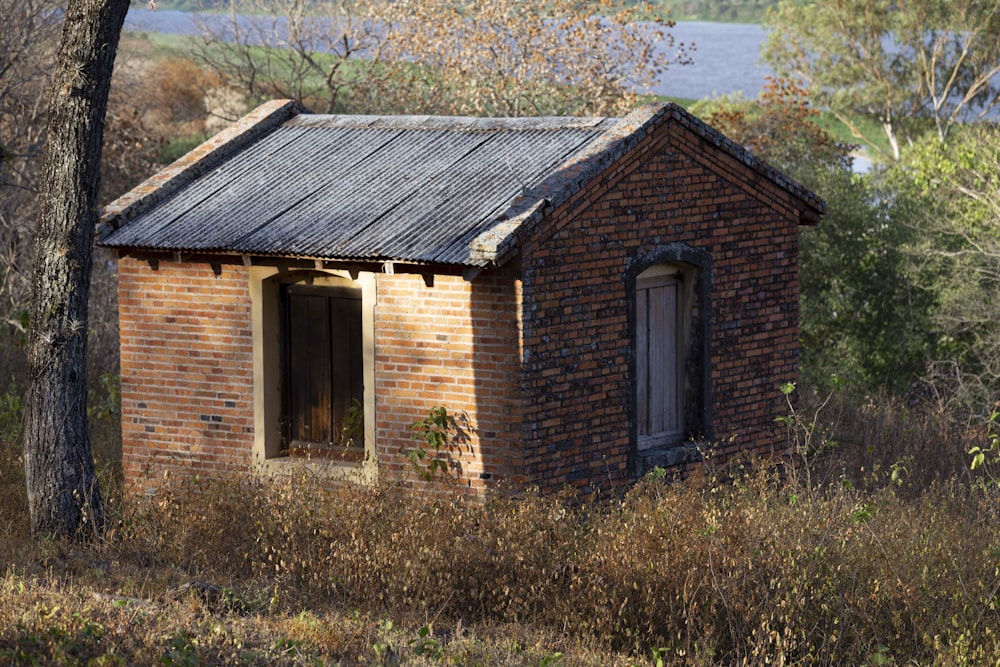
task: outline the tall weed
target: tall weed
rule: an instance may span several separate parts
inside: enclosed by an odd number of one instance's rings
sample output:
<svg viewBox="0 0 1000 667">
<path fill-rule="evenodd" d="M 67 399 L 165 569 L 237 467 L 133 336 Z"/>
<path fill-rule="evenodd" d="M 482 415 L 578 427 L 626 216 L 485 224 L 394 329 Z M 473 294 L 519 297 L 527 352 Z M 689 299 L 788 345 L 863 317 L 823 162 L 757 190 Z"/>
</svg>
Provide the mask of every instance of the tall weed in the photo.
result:
<svg viewBox="0 0 1000 667">
<path fill-rule="evenodd" d="M 992 498 L 957 482 L 936 483 L 916 497 L 905 497 L 890 485 L 869 492 L 843 483 L 807 494 L 778 468 L 761 464 L 724 486 L 699 478 L 671 484 L 659 479 L 645 479 L 621 499 L 582 507 L 562 498 L 532 494 L 477 503 L 461 499 L 420 499 L 393 487 L 330 489 L 301 480 L 267 483 L 256 481 L 203 482 L 150 499 L 135 531 L 119 547 L 183 569 L 185 576 L 218 580 L 236 589 L 261 613 L 333 606 L 360 609 L 370 614 L 421 618 L 433 624 L 518 623 L 593 638 L 610 648 L 647 656 L 654 648 L 665 662 L 715 664 L 783 662 L 787 664 L 864 664 L 877 655 L 931 664 L 939 655 L 1000 651 L 996 574 L 1000 561 L 1000 530 Z"/>
<path fill-rule="evenodd" d="M 331 486 L 313 478 L 166 479 L 156 496 L 118 495 L 111 506 L 117 521 L 104 542 L 90 547 L 31 544 L 26 534 L 9 532 L 17 545 L 5 565 L 13 573 L 42 572 L 46 578 L 65 578 L 107 594 L 163 605 L 191 604 L 205 620 L 168 629 L 156 625 L 158 635 L 184 639 L 156 650 L 184 652 L 213 642 L 195 635 L 236 616 L 249 618 L 247 628 L 266 619 L 297 618 L 296 631 L 267 650 L 314 655 L 302 642 L 323 642 L 328 660 L 359 661 L 354 631 L 322 626 L 314 615 L 350 615 L 372 661 L 381 655 L 442 662 L 457 654 L 462 628 L 532 628 L 543 634 L 662 664 L 973 664 L 1000 654 L 1000 516 L 996 486 L 970 484 L 967 454 L 960 473 L 946 474 L 934 461 L 934 449 L 966 447 L 938 439 L 964 433 L 933 413 L 879 414 L 874 407 L 844 405 L 842 421 L 821 426 L 823 435 L 840 443 L 808 458 L 811 475 L 791 474 L 787 461 L 754 462 L 714 472 L 709 467 L 681 482 L 651 474 L 622 496 L 582 505 L 564 496 L 528 492 L 476 502 L 460 497 L 422 497 L 395 486 Z M 508 645 L 507 659 L 553 660 L 570 649 L 561 644 L 523 654 L 523 646 Z M 892 461 L 907 453 L 912 457 L 900 484 L 892 478 Z M 869 415 L 865 425 L 850 425 L 853 415 Z"/>
</svg>

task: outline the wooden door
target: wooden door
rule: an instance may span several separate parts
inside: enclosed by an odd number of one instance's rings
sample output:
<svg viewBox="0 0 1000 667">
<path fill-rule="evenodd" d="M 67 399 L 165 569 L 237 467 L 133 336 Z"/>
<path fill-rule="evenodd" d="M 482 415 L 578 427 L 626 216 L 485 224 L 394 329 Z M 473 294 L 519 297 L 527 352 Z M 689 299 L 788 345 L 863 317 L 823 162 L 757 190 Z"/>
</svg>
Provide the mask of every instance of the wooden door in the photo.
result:
<svg viewBox="0 0 1000 667">
<path fill-rule="evenodd" d="M 683 364 L 681 328 L 682 314 L 682 295 L 680 274 L 638 279 L 636 287 L 636 386 L 638 434 L 640 447 L 651 447 L 677 437 L 683 432 L 682 385 Z"/>
</svg>

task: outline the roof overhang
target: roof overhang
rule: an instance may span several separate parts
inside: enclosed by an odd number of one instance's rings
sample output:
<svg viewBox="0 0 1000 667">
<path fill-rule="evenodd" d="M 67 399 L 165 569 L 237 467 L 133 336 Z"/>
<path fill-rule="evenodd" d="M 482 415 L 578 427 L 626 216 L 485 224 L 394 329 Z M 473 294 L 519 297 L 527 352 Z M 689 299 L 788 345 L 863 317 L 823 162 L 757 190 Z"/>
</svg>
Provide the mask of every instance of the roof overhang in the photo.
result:
<svg viewBox="0 0 1000 667">
<path fill-rule="evenodd" d="M 191 257 L 204 255 L 247 257 L 373 265 L 397 262 L 400 266 L 455 267 L 455 273 L 503 265 L 519 252 L 519 236 L 587 186 L 662 126 L 677 123 L 790 195 L 799 213 L 799 224 L 816 225 L 826 208 L 822 200 L 678 106 L 669 103 L 643 106 L 621 119 L 595 118 L 453 118 L 426 116 L 333 116 L 309 114 L 296 101 L 278 100 L 263 105 L 104 208 L 97 242 L 127 252 L 150 254 L 179 252 Z M 351 167 L 382 175 L 379 169 L 388 170 L 378 188 L 364 188 L 365 180 L 356 181 L 357 197 L 399 197 L 399 203 L 389 201 L 389 214 L 399 221 L 411 212 L 403 207 L 424 210 L 423 219 L 408 223 L 405 232 L 416 239 L 433 232 L 432 225 L 446 225 L 448 215 L 474 204 L 481 208 L 474 224 L 444 231 L 439 251 L 413 251 L 420 243 L 392 247 L 394 227 L 372 231 L 374 222 L 345 233 L 345 241 L 302 248 L 248 244 L 245 248 L 219 235 L 214 221 L 227 217 L 224 206 L 186 227 L 193 234 L 217 234 L 212 243 L 185 245 L 185 238 L 153 238 L 157 242 L 145 244 L 141 235 L 119 242 L 117 230 L 164 210 L 173 198 L 190 197 L 193 206 L 212 201 L 212 191 L 186 195 L 194 185 L 227 171 L 253 173 L 258 180 L 228 181 L 220 176 L 218 188 L 241 187 L 247 195 L 231 194 L 231 205 L 238 206 L 248 197 L 258 198 L 256 211 L 271 213 L 268 202 L 274 200 L 277 218 L 288 202 L 305 202 L 309 189 L 294 197 L 283 191 L 300 186 L 306 175 L 287 171 L 296 155 L 268 162 L 274 154 L 262 147 L 279 132 L 378 132 L 391 137 L 373 148 L 360 140 L 355 143 L 370 155 Z M 385 155 L 400 142 L 393 134 L 413 131 L 425 137 L 423 146 L 434 147 L 438 137 L 462 136 L 437 172 L 418 164 L 408 170 L 402 157 L 385 163 Z M 327 228 L 338 232 L 339 214 L 322 209 L 322 202 L 305 211 L 295 224 L 315 235 L 310 216 L 325 216 Z M 339 172 L 315 177 L 335 203 L 353 199 L 337 192 Z M 320 150 L 295 137 L 273 150 Z M 486 180 L 499 176 L 508 184 L 490 191 L 467 174 Z M 345 159 L 347 149 L 334 142 L 331 162 Z M 517 172 L 529 162 L 535 176 L 525 182 Z M 284 185 L 260 186 L 272 175 L 271 168 Z M 541 156 L 532 164 L 523 153 L 531 149 Z M 311 157 L 310 168 L 316 170 L 325 154 Z M 561 131 L 567 138 L 560 143 L 553 138 Z M 506 163 L 496 155 L 507 147 Z M 497 201 L 473 201 L 477 194 Z M 424 157 L 411 148 L 410 160 Z M 374 238 L 368 247 L 361 241 Z"/>
</svg>

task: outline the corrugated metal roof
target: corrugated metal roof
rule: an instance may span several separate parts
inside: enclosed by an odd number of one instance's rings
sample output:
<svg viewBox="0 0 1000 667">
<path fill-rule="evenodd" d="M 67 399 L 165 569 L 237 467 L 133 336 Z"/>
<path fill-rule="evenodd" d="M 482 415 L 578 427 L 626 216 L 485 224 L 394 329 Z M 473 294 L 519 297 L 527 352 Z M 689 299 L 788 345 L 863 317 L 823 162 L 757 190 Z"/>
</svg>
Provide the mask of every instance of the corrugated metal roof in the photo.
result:
<svg viewBox="0 0 1000 667">
<path fill-rule="evenodd" d="M 417 117 L 336 116 L 303 114 L 293 117 L 253 143 L 222 159 L 215 167 L 179 187 L 168 199 L 138 212 L 133 219 L 103 235 L 100 244 L 111 247 L 190 252 L 224 252 L 334 259 L 385 260 L 478 266 L 487 263 L 470 253 L 470 242 L 491 227 L 498 217 L 532 188 L 617 123 L 617 119 L 583 118 L 504 119 Z"/>
</svg>

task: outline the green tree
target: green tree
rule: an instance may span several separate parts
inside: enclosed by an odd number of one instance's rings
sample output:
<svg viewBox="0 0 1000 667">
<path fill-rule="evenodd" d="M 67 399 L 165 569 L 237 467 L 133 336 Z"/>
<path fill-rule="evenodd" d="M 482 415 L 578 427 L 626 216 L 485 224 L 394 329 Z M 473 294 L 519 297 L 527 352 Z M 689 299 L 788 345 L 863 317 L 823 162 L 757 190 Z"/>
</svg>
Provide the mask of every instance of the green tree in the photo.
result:
<svg viewBox="0 0 1000 667">
<path fill-rule="evenodd" d="M 913 147 L 902 164 L 891 170 L 888 176 L 897 191 L 920 203 L 913 221 L 916 241 L 905 249 L 911 257 L 912 270 L 937 298 L 929 321 L 937 339 L 929 376 L 941 393 L 968 411 L 990 413 L 998 408 L 997 397 L 1000 393 L 1000 302 L 996 297 L 1000 290 L 1000 128 L 994 123 L 979 123 L 955 128 L 948 144 L 928 140 Z"/>
<path fill-rule="evenodd" d="M 930 319 L 936 296 L 921 280 L 912 263 L 911 251 L 922 235 L 910 222 L 920 213 L 916 201 L 895 190 L 877 174 L 856 174 L 830 171 L 812 184 L 828 203 L 828 213 L 817 227 L 802 230 L 800 271 L 802 362 L 804 378 L 815 383 L 837 373 L 855 387 L 868 392 L 884 388 L 894 392 L 904 391 L 925 375 L 928 359 L 933 354 L 936 339 Z"/>
<path fill-rule="evenodd" d="M 914 139 L 931 126 L 943 142 L 956 124 L 984 117 L 997 105 L 1000 87 L 1000 0 L 927 0 L 900 3 L 893 0 L 815 0 L 805 3 L 794 0 L 784 0 L 765 17 L 771 31 L 761 53 L 764 59 L 781 75 L 804 80 L 819 105 L 830 110 L 862 140 L 877 145 L 851 117 L 859 115 L 877 119 L 889 144 L 892 159 L 899 160 L 902 138 Z"/>
<path fill-rule="evenodd" d="M 921 287 L 908 269 L 909 256 L 906 251 L 917 234 L 913 226 L 902 223 L 914 215 L 910 199 L 898 195 L 876 174 L 853 174 L 851 168 L 850 145 L 841 144 L 816 122 L 819 113 L 810 106 L 807 91 L 790 80 L 770 79 L 757 100 L 728 97 L 700 103 L 693 109 L 725 134 L 824 197 L 828 210 L 817 227 L 802 229 L 800 269 L 802 368 L 804 382 L 816 385 L 835 372 L 857 389 L 871 390 L 883 387 L 901 391 L 923 372 L 931 341 L 927 317 L 933 296 Z"/>
</svg>

